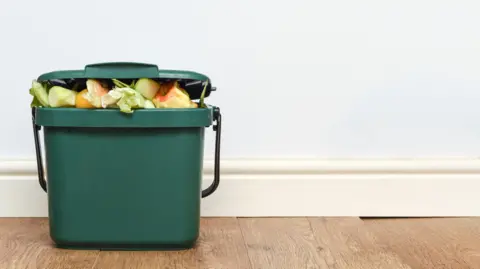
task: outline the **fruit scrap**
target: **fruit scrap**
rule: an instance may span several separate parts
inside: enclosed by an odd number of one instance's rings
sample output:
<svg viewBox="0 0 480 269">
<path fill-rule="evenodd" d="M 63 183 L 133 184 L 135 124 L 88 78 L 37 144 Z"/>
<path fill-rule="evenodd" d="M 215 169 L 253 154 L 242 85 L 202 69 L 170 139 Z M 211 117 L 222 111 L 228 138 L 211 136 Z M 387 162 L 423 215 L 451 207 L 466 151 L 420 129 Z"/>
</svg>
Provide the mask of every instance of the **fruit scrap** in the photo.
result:
<svg viewBox="0 0 480 269">
<path fill-rule="evenodd" d="M 171 82 L 165 83 L 161 85 L 160 89 L 155 96 L 153 100 L 152 100 L 156 108 L 193 108 L 197 107 L 197 104 L 191 101 L 188 95 L 184 89 L 182 89 L 177 81 L 173 81 Z"/>
<path fill-rule="evenodd" d="M 146 98 L 146 99 L 151 100 L 153 99 L 161 87 L 160 83 L 154 80 L 146 78 L 140 78 L 135 84 L 134 89 L 136 90 Z"/>
<path fill-rule="evenodd" d="M 85 109 L 106 108 L 118 108 L 121 112 L 128 113 L 133 113 L 134 109 L 145 108 L 145 109 L 166 108 L 196 108 L 200 106 L 191 100 L 186 90 L 181 87 L 178 81 L 161 82 L 148 78 L 141 78 L 136 81 L 134 80 L 129 84 L 116 79 L 112 79 L 114 87 L 110 88 L 105 81 L 96 79 L 88 79 L 84 85 L 87 86 L 79 92 L 75 91 L 83 84 L 77 81 L 75 85 L 75 90 L 66 89 L 66 87 L 57 85 L 51 86 L 49 82 L 44 82 L 40 83 L 35 80 L 33 80 L 29 93 L 33 96 L 31 107 L 73 107 Z M 201 107 L 204 107 L 203 101 L 205 90 L 204 88 L 200 100 Z"/>
<path fill-rule="evenodd" d="M 99 80 L 93 79 L 88 79 L 86 83 L 87 89 L 88 92 L 85 94 L 85 98 L 96 108 L 101 108 L 102 106 L 101 97 L 107 94 L 109 90 L 106 86 L 102 85 Z"/>
<path fill-rule="evenodd" d="M 48 102 L 51 107 L 74 107 L 76 103 L 76 100 L 77 92 L 68 89 L 60 86 L 54 86 L 49 90 L 48 95 Z"/>
<path fill-rule="evenodd" d="M 84 108 L 88 109 L 93 108 L 95 107 L 87 100 L 86 95 L 87 93 L 88 95 L 88 90 L 86 89 L 83 90 L 77 93 L 76 98 L 76 108 Z"/>
</svg>

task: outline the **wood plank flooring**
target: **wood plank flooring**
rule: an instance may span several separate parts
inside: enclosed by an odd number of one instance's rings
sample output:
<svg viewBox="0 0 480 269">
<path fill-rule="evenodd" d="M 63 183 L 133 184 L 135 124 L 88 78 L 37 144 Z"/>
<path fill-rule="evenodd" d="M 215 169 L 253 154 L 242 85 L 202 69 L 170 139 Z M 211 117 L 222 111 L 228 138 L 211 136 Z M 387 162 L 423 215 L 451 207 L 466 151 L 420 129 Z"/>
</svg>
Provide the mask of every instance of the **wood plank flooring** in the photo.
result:
<svg viewBox="0 0 480 269">
<path fill-rule="evenodd" d="M 156 268 L 160 269 L 177 268 L 254 269 L 285 269 L 308 268 L 331 269 L 374 269 L 378 268 L 393 269 L 455 269 L 480 268 L 480 218 L 440 218 L 364 219 L 350 218 L 202 218 L 200 236 L 196 248 L 180 251 L 120 251 L 66 250 L 53 247 L 48 232 L 48 221 L 44 218 L 0 218 L 0 269 L 69 268 L 73 269 L 140 268 Z"/>
</svg>

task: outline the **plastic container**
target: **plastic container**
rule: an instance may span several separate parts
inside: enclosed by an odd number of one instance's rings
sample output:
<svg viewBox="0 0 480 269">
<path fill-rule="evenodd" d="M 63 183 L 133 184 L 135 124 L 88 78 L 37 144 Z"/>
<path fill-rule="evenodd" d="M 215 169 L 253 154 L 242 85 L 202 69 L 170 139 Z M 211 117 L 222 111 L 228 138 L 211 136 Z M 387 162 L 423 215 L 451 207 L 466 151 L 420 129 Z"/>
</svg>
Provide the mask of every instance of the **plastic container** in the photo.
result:
<svg viewBox="0 0 480 269">
<path fill-rule="evenodd" d="M 218 107 L 207 106 L 207 108 L 163 109 L 140 109 L 131 114 L 122 113 L 117 109 L 37 108 L 32 108 L 32 116 L 40 186 L 48 193 L 50 236 L 58 247 L 88 249 L 181 249 L 193 247 L 199 235 L 201 198 L 210 195 L 217 189 L 220 179 L 219 174 L 221 115 Z M 96 78 L 134 79 L 145 77 L 162 80 L 173 79 L 181 81 L 193 101 L 199 97 L 208 78 L 198 73 L 183 71 L 160 70 L 154 65 L 134 63 L 105 63 L 88 65 L 82 70 L 52 72 L 40 76 L 37 81 Z M 203 164 L 204 130 L 214 122 L 213 128 L 216 132 L 214 180 L 209 188 L 201 190 Z M 43 126 L 44 143 L 48 180 L 44 176 L 39 133 Z M 215 88 L 208 86 L 205 97 Z"/>
</svg>

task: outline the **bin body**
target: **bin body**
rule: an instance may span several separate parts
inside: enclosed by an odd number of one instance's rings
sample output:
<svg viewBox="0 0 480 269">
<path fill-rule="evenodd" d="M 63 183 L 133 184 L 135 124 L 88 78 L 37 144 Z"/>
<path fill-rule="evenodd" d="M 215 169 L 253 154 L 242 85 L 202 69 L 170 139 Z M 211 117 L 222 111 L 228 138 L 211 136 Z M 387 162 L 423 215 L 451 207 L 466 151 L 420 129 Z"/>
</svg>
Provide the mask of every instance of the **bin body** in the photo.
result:
<svg viewBox="0 0 480 269">
<path fill-rule="evenodd" d="M 59 247 L 72 248 L 116 249 L 180 249 L 192 247 L 198 238 L 200 217 L 201 185 L 203 165 L 204 129 L 212 123 L 212 114 L 210 108 L 194 109 L 159 109 L 139 110 L 130 115 L 126 115 L 116 110 L 91 110 L 50 108 L 39 108 L 37 112 L 36 124 L 43 127 L 46 162 L 50 231 L 51 238 Z"/>
</svg>

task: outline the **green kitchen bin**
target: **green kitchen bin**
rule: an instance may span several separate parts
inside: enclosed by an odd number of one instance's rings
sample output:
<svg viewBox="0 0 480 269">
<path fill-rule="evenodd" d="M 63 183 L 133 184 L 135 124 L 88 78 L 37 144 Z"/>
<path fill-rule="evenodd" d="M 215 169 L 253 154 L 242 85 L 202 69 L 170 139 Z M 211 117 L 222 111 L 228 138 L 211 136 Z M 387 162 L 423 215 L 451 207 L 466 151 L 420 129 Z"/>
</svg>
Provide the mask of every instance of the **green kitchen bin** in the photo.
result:
<svg viewBox="0 0 480 269">
<path fill-rule="evenodd" d="M 199 235 L 201 197 L 210 196 L 219 186 L 221 117 L 219 107 L 207 106 L 203 108 L 139 109 L 130 114 L 121 112 L 117 109 L 90 109 L 33 107 L 32 116 L 39 182 L 48 195 L 49 230 L 51 238 L 58 247 L 84 249 L 183 249 L 193 247 Z M 170 70 L 159 70 L 156 65 L 120 62 L 87 65 L 83 70 L 59 71 L 43 74 L 36 80 L 54 83 L 85 80 L 89 78 L 104 79 L 125 79 L 150 78 L 158 80 L 178 80 L 193 100 L 198 99 L 207 83 L 205 97 L 215 90 L 207 76 L 194 72 Z M 214 122 L 213 129 L 216 133 L 214 172 L 214 181 L 206 190 L 201 189 L 203 166 L 204 130 Z M 47 176 L 44 172 L 39 134 L 41 127 L 43 128 Z"/>
</svg>

